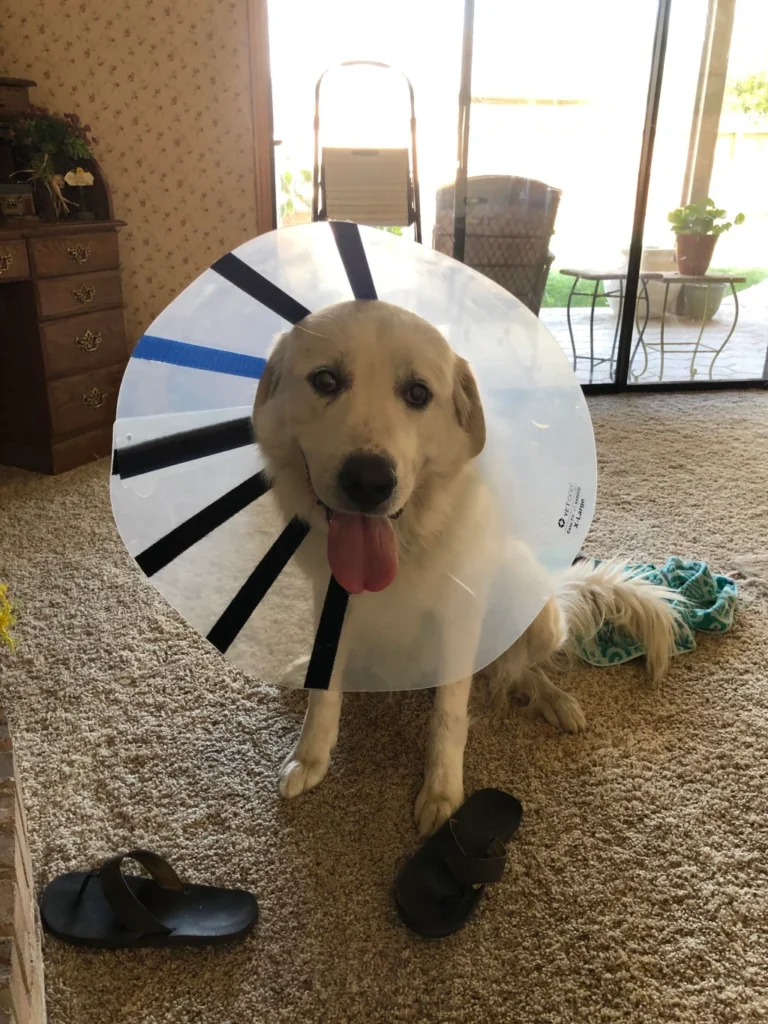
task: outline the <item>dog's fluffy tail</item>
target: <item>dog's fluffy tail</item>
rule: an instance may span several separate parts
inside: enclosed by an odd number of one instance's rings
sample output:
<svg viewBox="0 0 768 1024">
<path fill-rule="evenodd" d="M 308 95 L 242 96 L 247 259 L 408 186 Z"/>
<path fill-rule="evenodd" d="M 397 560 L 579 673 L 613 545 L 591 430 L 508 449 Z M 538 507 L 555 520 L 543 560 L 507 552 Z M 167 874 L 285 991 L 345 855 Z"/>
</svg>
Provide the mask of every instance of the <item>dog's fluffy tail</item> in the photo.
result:
<svg viewBox="0 0 768 1024">
<path fill-rule="evenodd" d="M 566 652 L 574 654 L 578 639 L 592 638 L 604 623 L 608 622 L 622 629 L 642 643 L 646 651 L 646 666 L 648 674 L 655 683 L 666 671 L 673 652 L 676 629 L 681 618 L 670 602 L 681 597 L 673 591 L 653 583 L 615 560 L 596 564 L 590 561 L 581 561 L 570 567 L 558 589 L 558 602 L 564 616 L 567 631 Z"/>
</svg>

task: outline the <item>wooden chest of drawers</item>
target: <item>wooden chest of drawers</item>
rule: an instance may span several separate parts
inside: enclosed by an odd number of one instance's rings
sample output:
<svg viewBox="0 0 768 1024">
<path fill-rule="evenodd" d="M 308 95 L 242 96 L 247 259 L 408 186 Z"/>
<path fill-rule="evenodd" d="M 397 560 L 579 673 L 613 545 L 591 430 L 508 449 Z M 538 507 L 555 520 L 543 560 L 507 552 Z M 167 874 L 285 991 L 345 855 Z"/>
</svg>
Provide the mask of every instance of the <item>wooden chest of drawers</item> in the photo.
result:
<svg viewBox="0 0 768 1024">
<path fill-rule="evenodd" d="M 57 237 L 44 237 L 30 239 L 29 246 L 31 262 L 37 278 L 65 276 L 79 271 L 90 272 L 119 268 L 118 244 L 116 231 L 81 236 L 68 234 Z"/>
<path fill-rule="evenodd" d="M 29 268 L 26 244 L 22 241 L 11 241 L 0 246 L 0 281 L 10 281 L 29 278 Z"/>
<path fill-rule="evenodd" d="M 35 224 L 25 228 L 0 228 L 0 463 L 56 474 L 110 453 L 118 390 L 129 353 L 125 329 L 117 234 L 121 221 Z"/>
<path fill-rule="evenodd" d="M 88 310 L 111 308 L 122 305 L 122 294 L 119 270 L 91 272 L 86 271 L 79 275 L 38 280 L 36 284 L 37 303 L 40 316 L 45 318 L 72 315 Z"/>
</svg>

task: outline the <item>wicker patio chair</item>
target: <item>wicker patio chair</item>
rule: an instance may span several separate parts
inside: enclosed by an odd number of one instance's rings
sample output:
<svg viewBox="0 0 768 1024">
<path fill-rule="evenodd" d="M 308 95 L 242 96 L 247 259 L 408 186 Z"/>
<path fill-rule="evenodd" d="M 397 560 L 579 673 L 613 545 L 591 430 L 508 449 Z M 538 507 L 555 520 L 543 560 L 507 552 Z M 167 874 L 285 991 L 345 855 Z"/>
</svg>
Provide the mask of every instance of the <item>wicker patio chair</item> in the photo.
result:
<svg viewBox="0 0 768 1024">
<path fill-rule="evenodd" d="M 464 262 L 506 288 L 538 316 L 548 275 L 554 257 L 549 247 L 561 195 L 561 191 L 535 180 L 510 176 L 478 176 L 467 180 L 467 212 L 465 253 Z M 449 255 L 453 254 L 454 204 L 455 186 L 450 184 L 438 190 L 436 220 L 433 235 L 433 248 Z"/>
</svg>

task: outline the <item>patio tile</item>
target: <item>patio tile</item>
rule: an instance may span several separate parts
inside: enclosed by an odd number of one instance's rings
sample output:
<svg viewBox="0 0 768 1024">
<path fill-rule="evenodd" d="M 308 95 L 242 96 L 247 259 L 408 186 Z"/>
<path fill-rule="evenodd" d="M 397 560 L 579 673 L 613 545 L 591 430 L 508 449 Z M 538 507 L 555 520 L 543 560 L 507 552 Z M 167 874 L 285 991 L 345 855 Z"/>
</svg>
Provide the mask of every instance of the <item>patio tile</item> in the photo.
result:
<svg viewBox="0 0 768 1024">
<path fill-rule="evenodd" d="M 768 303 L 753 301 L 742 304 L 736 330 L 715 362 L 713 380 L 762 378 L 768 346 Z M 678 317 L 668 316 L 664 325 L 665 343 L 663 381 L 673 381 L 709 378 L 710 366 L 714 353 L 700 350 L 694 364 L 695 374 L 691 376 L 691 356 L 701 325 Z M 594 324 L 594 360 L 610 357 L 616 323 L 616 318 L 611 308 L 595 309 Z M 573 358 L 565 308 L 542 308 L 539 318 L 554 336 L 568 357 Z M 732 301 L 729 305 L 724 302 L 716 318 L 706 325 L 701 343 L 709 348 L 717 348 L 730 330 Z M 633 378 L 639 383 L 648 383 L 660 380 L 660 355 L 658 349 L 648 349 L 648 364 L 645 368 L 642 347 L 636 354 L 632 367 Z M 571 309 L 571 317 L 577 356 L 589 356 L 590 308 Z M 591 375 L 589 359 L 580 359 L 577 364 L 577 375 L 580 381 L 598 383 L 612 380 L 610 363 L 595 366 Z M 643 339 L 651 345 L 660 345 L 661 321 L 650 319 Z M 633 349 L 636 342 L 636 333 L 633 339 Z"/>
</svg>

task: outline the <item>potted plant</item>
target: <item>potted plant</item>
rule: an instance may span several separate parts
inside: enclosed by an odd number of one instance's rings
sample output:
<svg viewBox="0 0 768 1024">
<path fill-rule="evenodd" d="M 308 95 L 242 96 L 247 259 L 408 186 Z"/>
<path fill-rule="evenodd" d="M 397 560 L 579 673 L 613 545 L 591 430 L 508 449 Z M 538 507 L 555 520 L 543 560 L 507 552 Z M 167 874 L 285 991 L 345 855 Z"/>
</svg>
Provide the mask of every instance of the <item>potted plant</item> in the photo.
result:
<svg viewBox="0 0 768 1024">
<path fill-rule="evenodd" d="M 54 219 L 67 215 L 72 207 L 79 205 L 65 194 L 65 175 L 79 166 L 81 162 L 93 160 L 92 145 L 98 141 L 89 137 L 90 126 L 81 124 L 78 114 L 59 114 L 42 107 L 33 106 L 10 119 L 9 125 L 12 144 L 16 157 L 24 165 L 17 173 L 27 174 L 27 180 L 35 186 L 42 201 L 40 205 L 43 209 L 47 206 Z"/>
<path fill-rule="evenodd" d="M 668 219 L 676 236 L 676 247 L 678 270 L 681 275 L 690 276 L 701 276 L 705 274 L 711 262 L 717 238 L 733 226 L 731 222 L 715 223 L 725 219 L 726 211 L 716 208 L 712 200 L 708 198 L 702 203 L 693 203 L 669 212 Z M 743 223 L 745 218 L 743 213 L 739 213 L 734 219 L 733 223 L 739 225 Z"/>
</svg>

